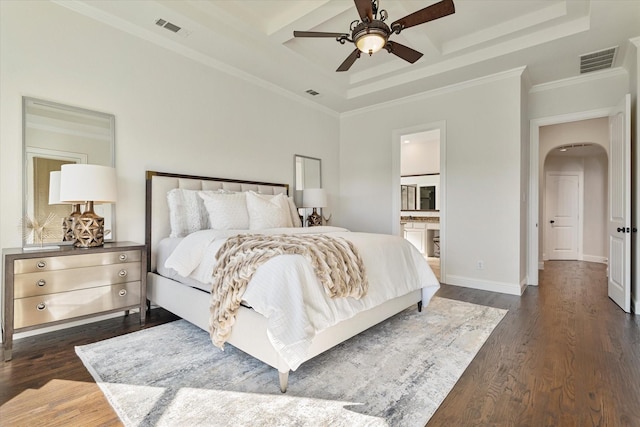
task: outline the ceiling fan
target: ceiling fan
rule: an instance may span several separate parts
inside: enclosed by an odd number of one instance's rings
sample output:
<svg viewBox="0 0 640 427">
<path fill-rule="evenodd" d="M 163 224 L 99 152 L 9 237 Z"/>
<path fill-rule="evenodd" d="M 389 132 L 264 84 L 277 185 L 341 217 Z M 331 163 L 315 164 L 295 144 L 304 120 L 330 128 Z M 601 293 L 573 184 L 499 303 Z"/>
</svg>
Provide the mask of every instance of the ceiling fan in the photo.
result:
<svg viewBox="0 0 640 427">
<path fill-rule="evenodd" d="M 310 31 L 294 31 L 294 37 L 334 38 L 341 44 L 348 42 L 354 43 L 356 48 L 337 69 L 338 72 L 347 71 L 360 56 L 363 52 L 371 55 L 379 51 L 383 48 L 389 52 L 411 63 L 416 62 L 423 54 L 415 50 L 396 42 L 390 41 L 389 37 L 393 34 L 400 34 L 404 29 L 431 21 L 455 13 L 455 8 L 452 0 L 444 0 L 424 8 L 395 21 L 389 27 L 384 21 L 389 17 L 385 9 L 379 10 L 378 0 L 353 0 L 361 20 L 352 21 L 350 28 L 351 34 L 347 33 L 318 32 Z"/>
</svg>

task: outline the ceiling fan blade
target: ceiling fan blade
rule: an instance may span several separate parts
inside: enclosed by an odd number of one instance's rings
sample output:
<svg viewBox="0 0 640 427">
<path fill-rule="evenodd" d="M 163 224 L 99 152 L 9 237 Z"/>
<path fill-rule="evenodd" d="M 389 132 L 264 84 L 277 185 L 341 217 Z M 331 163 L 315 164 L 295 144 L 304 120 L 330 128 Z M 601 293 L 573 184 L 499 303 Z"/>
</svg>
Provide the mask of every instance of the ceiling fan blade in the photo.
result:
<svg viewBox="0 0 640 427">
<path fill-rule="evenodd" d="M 372 22 L 373 16 L 372 4 L 371 0 L 354 0 L 356 8 L 361 19 L 364 23 L 366 17 L 368 20 L 368 22 Z"/>
<path fill-rule="evenodd" d="M 413 64 L 414 63 L 423 56 L 423 54 L 413 49 L 401 44 L 394 42 L 388 41 L 386 47 L 390 54 L 391 53 Z"/>
<path fill-rule="evenodd" d="M 345 60 L 338 68 L 336 71 L 338 72 L 347 71 L 360 56 L 360 50 L 356 48 Z"/>
<path fill-rule="evenodd" d="M 293 31 L 294 37 L 316 37 L 320 38 L 324 37 L 331 38 L 335 38 L 343 36 L 348 36 L 348 34 L 344 33 L 321 32 L 305 31 Z"/>
<path fill-rule="evenodd" d="M 392 23 L 390 27 L 394 31 L 399 25 L 400 29 L 404 29 L 437 19 L 455 13 L 455 8 L 453 0 L 443 0 L 441 1 L 404 17 Z"/>
</svg>

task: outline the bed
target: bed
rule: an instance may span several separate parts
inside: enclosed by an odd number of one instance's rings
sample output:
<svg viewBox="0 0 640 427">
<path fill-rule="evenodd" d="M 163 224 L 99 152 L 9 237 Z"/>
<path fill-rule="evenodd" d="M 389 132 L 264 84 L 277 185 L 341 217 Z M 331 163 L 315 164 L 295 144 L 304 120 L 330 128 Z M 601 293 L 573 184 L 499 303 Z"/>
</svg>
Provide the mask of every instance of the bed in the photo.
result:
<svg viewBox="0 0 640 427">
<path fill-rule="evenodd" d="M 361 298 L 329 298 L 316 290 L 319 281 L 309 274 L 314 271 L 309 262 L 299 255 L 276 256 L 257 269 L 247 288 L 242 304 L 237 309 L 229 334 L 224 341 L 276 369 L 279 374 L 280 391 L 286 392 L 289 373 L 308 360 L 414 304 L 420 309 L 427 304 L 439 287 L 439 283 L 425 260 L 412 245 L 400 237 L 353 232 L 337 227 L 294 228 L 297 213 L 291 205 L 291 227 L 268 229 L 269 217 L 261 228 L 255 229 L 252 216 L 251 231 L 235 231 L 217 223 L 224 215 L 215 217 L 210 210 L 209 223 L 201 216 L 201 226 L 185 225 L 183 216 L 176 219 L 177 210 L 175 195 L 217 193 L 237 196 L 242 193 L 246 199 L 255 198 L 280 201 L 288 196 L 288 185 L 146 171 L 146 239 L 148 262 L 147 297 L 151 305 L 162 307 L 206 331 L 210 330 L 211 295 L 204 280 L 203 271 L 211 271 L 211 256 L 224 240 L 238 234 L 255 234 L 277 236 L 326 235 L 358 247 L 367 272 L 368 292 Z M 293 296 L 294 304 L 287 300 L 284 310 L 295 313 L 277 317 L 278 326 L 274 328 L 275 316 L 269 302 L 261 302 L 279 291 L 270 290 L 259 281 L 278 282 L 277 269 L 287 270 L 282 287 L 294 293 L 289 276 L 296 275 L 295 282 L 306 289 L 301 297 Z M 319 313 L 318 305 L 330 307 L 331 313 Z M 287 336 L 299 332 L 305 334 L 304 339 Z M 198 221 L 198 212 L 191 212 L 191 220 Z M 391 279 L 393 286 L 380 286 L 378 282 L 388 283 Z M 296 316 L 304 316 L 306 323 L 302 325 Z M 233 221 L 237 215 L 229 215 L 228 221 Z M 192 245 L 200 246 L 196 252 Z M 283 342 L 285 338 L 295 343 Z"/>
</svg>

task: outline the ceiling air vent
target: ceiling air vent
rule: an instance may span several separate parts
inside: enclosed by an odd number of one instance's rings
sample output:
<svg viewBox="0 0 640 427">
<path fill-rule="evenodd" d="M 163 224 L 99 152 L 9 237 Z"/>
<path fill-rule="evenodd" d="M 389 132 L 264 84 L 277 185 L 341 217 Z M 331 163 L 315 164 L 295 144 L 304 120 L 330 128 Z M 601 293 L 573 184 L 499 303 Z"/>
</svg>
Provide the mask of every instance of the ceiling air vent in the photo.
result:
<svg viewBox="0 0 640 427">
<path fill-rule="evenodd" d="M 615 59 L 617 47 L 610 48 L 580 56 L 580 72 L 581 74 L 604 69 L 611 68 Z"/>
<path fill-rule="evenodd" d="M 306 94 L 307 93 L 311 95 L 314 96 L 320 95 L 318 94 L 320 93 L 312 89 L 308 89 L 310 90 L 306 90 Z"/>
<path fill-rule="evenodd" d="M 159 19 L 155 21 L 156 25 L 157 25 L 164 28 L 169 30 L 175 33 L 178 33 L 182 28 L 174 24 L 163 19 Z"/>
</svg>

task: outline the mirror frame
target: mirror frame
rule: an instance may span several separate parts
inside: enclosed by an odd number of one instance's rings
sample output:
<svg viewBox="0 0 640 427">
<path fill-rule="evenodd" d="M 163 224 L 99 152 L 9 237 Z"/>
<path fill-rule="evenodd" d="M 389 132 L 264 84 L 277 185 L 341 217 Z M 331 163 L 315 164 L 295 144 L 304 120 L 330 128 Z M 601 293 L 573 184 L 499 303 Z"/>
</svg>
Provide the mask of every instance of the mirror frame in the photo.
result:
<svg viewBox="0 0 640 427">
<path fill-rule="evenodd" d="M 77 163 L 92 163 L 91 152 L 65 152 L 53 149 L 40 147 L 29 149 L 27 131 L 29 127 L 28 110 L 30 103 L 36 103 L 46 108 L 73 114 L 89 116 L 108 122 L 108 135 L 105 133 L 105 141 L 108 145 L 106 151 L 110 158 L 109 162 L 96 163 L 106 166 L 115 167 L 115 115 L 68 105 L 32 97 L 22 96 L 22 146 L 23 154 L 22 201 L 23 205 L 22 238 L 23 247 L 40 246 L 33 238 L 27 239 L 24 219 L 28 216 L 32 219 L 35 214 L 29 200 L 36 191 L 30 188 L 34 182 L 29 176 L 33 169 L 29 164 L 33 158 L 33 154 L 42 154 L 52 159 L 67 160 Z M 115 236 L 115 204 L 96 206 L 96 212 L 105 217 L 105 229 L 109 229 L 110 233 L 104 242 L 113 240 Z M 62 241 L 46 241 L 45 245 L 72 245 L 74 242 Z M 69 213 L 72 207 L 69 206 Z"/>
<path fill-rule="evenodd" d="M 295 204 L 298 208 L 302 208 L 302 191 L 305 187 L 304 183 L 302 183 L 302 188 L 299 188 L 298 175 L 298 161 L 300 158 L 303 162 L 310 161 L 317 161 L 318 167 L 318 187 L 308 187 L 311 188 L 322 188 L 322 178 L 321 159 L 302 155 L 294 154 L 294 165 L 293 172 L 294 170 L 293 185 L 293 196 Z"/>
</svg>

